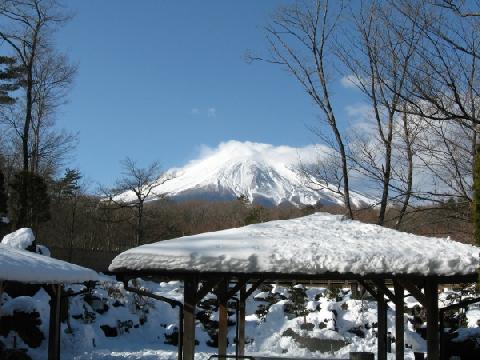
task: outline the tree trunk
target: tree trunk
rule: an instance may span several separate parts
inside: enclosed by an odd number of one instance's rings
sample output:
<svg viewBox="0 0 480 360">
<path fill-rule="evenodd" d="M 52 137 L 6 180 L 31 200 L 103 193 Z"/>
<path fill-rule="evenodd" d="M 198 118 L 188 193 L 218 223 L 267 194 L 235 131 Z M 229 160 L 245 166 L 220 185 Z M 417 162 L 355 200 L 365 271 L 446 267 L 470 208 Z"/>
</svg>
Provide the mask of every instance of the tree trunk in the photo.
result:
<svg viewBox="0 0 480 360">
<path fill-rule="evenodd" d="M 410 132 L 408 128 L 407 116 L 404 112 L 403 119 L 403 124 L 405 140 L 407 148 L 407 160 L 408 164 L 407 177 L 407 187 L 402 207 L 395 225 L 395 229 L 399 229 L 402 221 L 406 213 L 411 195 L 413 186 L 413 157 L 412 142 L 410 138 Z"/>
<path fill-rule="evenodd" d="M 136 246 L 138 247 L 141 243 L 143 240 L 143 201 L 140 201 L 138 207 L 137 219 L 136 238 Z"/>
<path fill-rule="evenodd" d="M 480 124 L 476 126 L 476 142 L 474 158 L 473 188 L 473 209 L 472 213 L 473 217 L 474 235 L 475 241 L 477 245 L 480 245 L 480 138 L 479 134 L 480 130 Z"/>
<path fill-rule="evenodd" d="M 23 158 L 23 171 L 29 171 L 29 133 L 32 120 L 33 98 L 33 68 L 34 52 L 32 52 L 32 55 L 28 64 L 27 69 L 26 99 L 26 107 L 25 120 L 23 128 L 22 142 Z"/>
<path fill-rule="evenodd" d="M 336 140 L 338 145 L 341 158 L 342 165 L 343 183 L 343 190 L 344 204 L 346 208 L 346 214 L 350 220 L 354 218 L 351 204 L 350 200 L 349 187 L 349 181 L 348 166 L 346 152 L 343 140 L 336 124 L 336 120 L 329 102 L 327 104 L 327 113 L 330 125 L 335 135 Z"/>
<path fill-rule="evenodd" d="M 69 262 L 72 262 L 73 256 L 73 246 L 75 229 L 76 211 L 77 203 L 77 199 L 75 195 L 73 199 L 72 210 L 72 218 L 71 225 L 69 233 Z"/>
<path fill-rule="evenodd" d="M 385 141 L 385 168 L 383 172 L 383 189 L 382 196 L 377 224 L 383 226 L 385 221 L 385 215 L 388 203 L 389 189 L 391 177 L 391 163 L 392 151 L 393 129 L 393 113 L 390 112 L 388 122 L 388 135 Z"/>
</svg>

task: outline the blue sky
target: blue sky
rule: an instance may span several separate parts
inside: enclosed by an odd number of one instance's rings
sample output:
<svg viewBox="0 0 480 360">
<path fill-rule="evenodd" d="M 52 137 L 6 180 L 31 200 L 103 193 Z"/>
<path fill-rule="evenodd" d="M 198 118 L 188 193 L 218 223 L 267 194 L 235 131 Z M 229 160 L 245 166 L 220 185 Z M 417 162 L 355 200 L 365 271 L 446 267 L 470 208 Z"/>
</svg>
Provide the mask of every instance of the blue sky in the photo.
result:
<svg viewBox="0 0 480 360">
<path fill-rule="evenodd" d="M 145 165 L 154 160 L 160 161 L 164 168 L 182 165 L 196 156 L 202 144 L 213 147 L 226 140 L 255 141 L 279 145 L 302 146 L 317 141 L 305 124 L 311 125 L 317 123 L 318 111 L 292 77 L 279 67 L 263 63 L 248 64 L 243 58 L 247 50 L 261 53 L 265 48 L 262 26 L 280 2 L 276 1 L 143 1 L 84 0 L 67 3 L 76 15 L 57 35 L 59 48 L 68 53 L 72 61 L 79 64 L 79 72 L 68 103 L 62 108 L 58 125 L 73 132 L 78 132 L 80 141 L 72 166 L 78 167 L 90 181 L 110 184 L 120 173 L 120 160 L 128 156 Z M 338 78 L 333 89 L 336 106 L 345 122 L 346 117 L 345 107 L 359 102 L 356 90 L 342 87 Z"/>
</svg>

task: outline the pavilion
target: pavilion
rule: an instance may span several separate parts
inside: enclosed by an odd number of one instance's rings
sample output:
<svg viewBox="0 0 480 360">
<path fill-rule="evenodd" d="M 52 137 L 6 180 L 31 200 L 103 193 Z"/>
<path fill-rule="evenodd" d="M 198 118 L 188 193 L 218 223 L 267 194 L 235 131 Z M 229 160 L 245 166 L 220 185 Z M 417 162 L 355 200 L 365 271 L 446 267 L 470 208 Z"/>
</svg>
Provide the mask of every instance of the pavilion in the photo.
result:
<svg viewBox="0 0 480 360">
<path fill-rule="evenodd" d="M 0 300 L 3 289 L 4 282 L 8 281 L 25 283 L 26 284 L 38 284 L 45 285 L 51 297 L 49 333 L 48 342 L 48 360 L 56 360 L 60 359 L 60 305 L 62 293 L 61 290 L 62 284 L 69 283 L 80 283 L 92 281 L 98 281 L 98 275 L 95 271 L 46 256 L 0 244 Z"/>
<path fill-rule="evenodd" d="M 179 357 L 185 360 L 193 360 L 195 352 L 195 306 L 209 291 L 215 291 L 219 301 L 219 356 L 226 356 L 227 340 L 227 301 L 239 292 L 239 307 L 237 345 L 237 354 L 243 356 L 245 343 L 245 300 L 263 282 L 272 282 L 312 284 L 329 281 L 349 281 L 358 282 L 374 296 L 378 305 L 378 360 L 387 359 L 387 302 L 392 301 L 396 306 L 396 359 L 404 359 L 404 290 L 414 297 L 426 308 L 428 359 L 440 359 L 439 328 L 438 285 L 476 282 L 479 263 L 480 249 L 471 245 L 461 244 L 452 240 L 418 236 L 378 226 L 345 219 L 341 216 L 319 213 L 305 217 L 289 220 L 275 221 L 148 244 L 123 252 L 114 259 L 109 269 L 126 283 L 131 279 L 139 277 L 178 279 L 184 281 L 184 298 Z"/>
</svg>

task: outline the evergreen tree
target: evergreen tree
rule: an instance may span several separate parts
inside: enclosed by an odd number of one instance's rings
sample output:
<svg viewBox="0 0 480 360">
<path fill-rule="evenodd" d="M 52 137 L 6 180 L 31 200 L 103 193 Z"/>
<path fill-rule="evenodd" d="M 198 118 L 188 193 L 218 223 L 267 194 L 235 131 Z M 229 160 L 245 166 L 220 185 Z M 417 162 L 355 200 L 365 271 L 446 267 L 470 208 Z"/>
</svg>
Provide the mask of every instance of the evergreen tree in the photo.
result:
<svg viewBox="0 0 480 360">
<path fill-rule="evenodd" d="M 29 227 L 36 230 L 39 224 L 50 219 L 50 200 L 46 183 L 43 178 L 36 174 L 30 172 L 22 171 L 15 174 L 9 185 L 10 190 L 9 203 L 11 217 L 12 231 L 24 227 Z M 36 244 L 32 244 L 32 249 L 28 249 L 34 251 Z"/>
<path fill-rule="evenodd" d="M 72 169 L 66 168 L 65 172 L 63 177 L 55 183 L 55 195 L 61 198 L 69 198 L 77 196 L 77 195 L 80 190 L 80 183 L 79 183 L 82 178 L 80 171 L 76 169 Z"/>
<path fill-rule="evenodd" d="M 61 207 L 65 213 L 67 220 L 64 225 L 66 232 L 65 240 L 68 244 L 69 252 L 68 262 L 73 260 L 73 252 L 76 226 L 77 210 L 79 199 L 81 195 L 81 188 L 80 181 L 82 176 L 79 170 L 66 168 L 64 176 L 54 184 L 55 189 L 54 193 L 56 197 L 57 205 L 61 204 Z"/>
<path fill-rule="evenodd" d="M 0 56 L 0 105 L 10 105 L 15 103 L 16 99 L 13 97 L 12 92 L 16 91 L 21 86 L 23 74 L 24 72 L 22 67 L 16 64 L 16 60 L 14 57 L 4 56 Z"/>
</svg>

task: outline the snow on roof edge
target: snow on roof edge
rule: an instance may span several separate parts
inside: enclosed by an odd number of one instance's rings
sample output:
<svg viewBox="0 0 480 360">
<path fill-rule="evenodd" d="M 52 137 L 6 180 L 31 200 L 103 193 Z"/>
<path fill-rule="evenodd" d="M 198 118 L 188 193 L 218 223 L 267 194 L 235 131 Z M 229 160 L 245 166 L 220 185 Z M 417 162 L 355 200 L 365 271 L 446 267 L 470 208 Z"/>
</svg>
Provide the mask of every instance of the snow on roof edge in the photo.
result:
<svg viewBox="0 0 480 360">
<path fill-rule="evenodd" d="M 63 261 L 28 251 L 16 249 L 0 243 L 0 281 L 15 281 L 36 284 L 46 284 L 73 283 L 91 281 L 97 281 L 99 278 L 98 274 L 93 270 Z"/>
<path fill-rule="evenodd" d="M 476 274 L 480 261 L 480 249 L 474 246 L 463 244 L 447 239 L 434 238 L 399 232 L 395 230 L 351 220 L 343 220 L 341 216 L 322 213 L 317 213 L 312 215 L 289 220 L 280 220 L 259 224 L 184 237 L 141 246 L 121 253 L 113 260 L 109 268 L 110 271 L 147 270 L 170 271 L 190 271 L 248 273 L 299 273 L 307 275 L 318 275 L 328 273 L 353 274 L 362 275 L 366 274 L 431 275 L 444 276 Z"/>
</svg>

